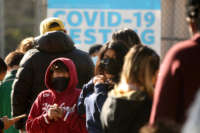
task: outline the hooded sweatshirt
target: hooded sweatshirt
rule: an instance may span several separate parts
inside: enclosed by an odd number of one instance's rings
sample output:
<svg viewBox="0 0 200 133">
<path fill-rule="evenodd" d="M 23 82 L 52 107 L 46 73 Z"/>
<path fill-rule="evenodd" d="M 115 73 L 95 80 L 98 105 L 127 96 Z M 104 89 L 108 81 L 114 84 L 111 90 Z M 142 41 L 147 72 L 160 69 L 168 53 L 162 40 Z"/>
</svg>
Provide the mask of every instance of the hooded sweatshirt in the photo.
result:
<svg viewBox="0 0 200 133">
<path fill-rule="evenodd" d="M 151 99 L 146 92 L 138 90 L 136 91 L 129 91 L 122 93 L 117 89 L 113 89 L 108 95 L 108 97 L 105 102 L 102 108 L 101 117 L 100 115 L 103 131 L 105 133 L 138 133 L 139 129 L 147 123 L 149 119 L 151 109 L 152 101 Z"/>
<path fill-rule="evenodd" d="M 28 132 L 29 133 L 81 133 L 85 133 L 87 132 L 85 126 L 85 121 L 82 117 L 77 114 L 76 104 L 78 97 L 80 93 L 80 90 L 76 88 L 77 83 L 78 83 L 76 70 L 75 67 L 74 63 L 69 59 L 65 58 L 58 58 L 51 62 L 48 68 L 47 69 L 45 76 L 45 83 L 48 90 L 43 91 L 39 94 L 37 98 L 33 104 L 29 115 L 26 124 L 26 128 Z M 51 74 L 50 69 L 53 63 L 54 64 L 58 60 L 62 61 L 66 66 L 69 70 L 70 79 L 67 88 L 62 92 L 56 92 L 53 87 L 52 89 L 51 80 Z M 62 118 L 57 121 L 49 120 L 47 114 L 47 112 L 50 106 L 56 104 L 65 110 L 65 114 L 63 118 Z"/>
<path fill-rule="evenodd" d="M 75 48 L 74 43 L 69 35 L 65 34 L 64 32 L 58 31 L 49 32 L 35 39 L 36 49 L 29 50 L 24 56 L 20 63 L 20 67 L 16 75 L 16 78 L 13 84 L 13 89 L 11 97 L 12 99 L 12 116 L 17 116 L 25 113 L 28 115 L 30 111 L 31 106 L 39 93 L 42 91 L 47 89 L 44 82 L 45 72 L 47 68 L 51 61 L 57 58 L 62 57 L 70 58 L 74 62 L 77 71 L 78 81 L 77 87 L 80 88 L 92 78 L 93 74 L 94 67 L 91 59 L 87 53 Z M 15 128 L 22 129 L 25 125 L 25 119 L 21 119 L 21 120 L 15 123 Z"/>
</svg>

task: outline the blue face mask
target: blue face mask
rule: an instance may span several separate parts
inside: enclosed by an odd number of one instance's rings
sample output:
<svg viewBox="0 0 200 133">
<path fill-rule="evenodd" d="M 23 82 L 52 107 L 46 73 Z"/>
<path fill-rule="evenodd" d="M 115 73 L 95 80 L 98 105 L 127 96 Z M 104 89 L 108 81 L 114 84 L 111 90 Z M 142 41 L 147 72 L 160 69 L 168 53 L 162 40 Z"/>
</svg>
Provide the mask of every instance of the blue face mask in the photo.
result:
<svg viewBox="0 0 200 133">
<path fill-rule="evenodd" d="M 95 66 L 98 58 L 98 56 L 94 56 L 96 57 L 92 57 L 92 60 L 94 64 Z"/>
</svg>

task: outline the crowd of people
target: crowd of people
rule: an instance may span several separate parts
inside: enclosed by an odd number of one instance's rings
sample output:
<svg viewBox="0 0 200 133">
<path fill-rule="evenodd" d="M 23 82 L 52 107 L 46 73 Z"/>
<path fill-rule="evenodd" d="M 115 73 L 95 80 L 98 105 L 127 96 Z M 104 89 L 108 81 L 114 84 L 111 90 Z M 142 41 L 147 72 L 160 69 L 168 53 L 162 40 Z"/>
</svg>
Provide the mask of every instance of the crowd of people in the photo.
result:
<svg viewBox="0 0 200 133">
<path fill-rule="evenodd" d="M 74 42 L 68 34 L 62 21 L 58 18 L 47 18 L 40 23 L 40 35 L 37 37 L 29 37 L 22 40 L 16 49 L 8 54 L 4 59 L 0 58 L 0 133 L 71 133 L 163 133 L 199 133 L 200 93 L 198 90 L 200 86 L 200 64 L 197 60 L 200 55 L 200 0 L 187 0 L 186 9 L 186 19 L 192 38 L 174 45 L 167 53 L 160 66 L 160 58 L 157 52 L 140 42 L 140 38 L 134 30 L 127 28 L 122 29 L 113 33 L 111 40 L 104 44 L 97 44 L 91 47 L 88 53 L 76 48 Z"/>
</svg>

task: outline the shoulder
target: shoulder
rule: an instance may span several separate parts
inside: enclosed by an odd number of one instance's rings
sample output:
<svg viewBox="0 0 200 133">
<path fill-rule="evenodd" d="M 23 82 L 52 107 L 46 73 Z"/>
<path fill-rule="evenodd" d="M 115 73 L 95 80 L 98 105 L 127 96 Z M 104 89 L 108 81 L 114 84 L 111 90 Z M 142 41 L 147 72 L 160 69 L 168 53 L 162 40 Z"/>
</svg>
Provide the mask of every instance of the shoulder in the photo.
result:
<svg viewBox="0 0 200 133">
<path fill-rule="evenodd" d="M 83 91 L 92 90 L 93 92 L 94 86 L 93 79 L 91 79 L 91 80 L 87 82 L 87 83 L 83 85 L 82 89 Z"/>
<path fill-rule="evenodd" d="M 187 41 L 180 42 L 174 45 L 167 53 L 160 68 L 161 72 L 169 70 L 173 70 L 174 71 L 180 68 L 181 64 L 186 64 L 186 62 L 190 62 L 193 61 L 193 58 L 195 58 L 200 55 L 199 51 L 200 49 L 200 45 L 197 45 L 197 42 L 194 40 L 185 40 Z M 192 59 L 192 60 L 188 60 L 188 59 Z"/>
<path fill-rule="evenodd" d="M 185 54 L 187 53 L 192 49 L 197 46 L 196 44 L 198 43 L 194 40 L 185 40 L 187 41 L 183 41 L 176 44 L 170 48 L 166 55 L 166 57 L 171 58 L 179 58 L 183 55 L 187 55 Z"/>
<path fill-rule="evenodd" d="M 4 90 L 7 89 L 11 90 L 12 89 L 12 85 L 14 81 L 14 77 L 13 79 L 7 78 L 5 78 L 0 85 L 0 89 L 2 89 L 2 91 L 6 91 Z"/>
<path fill-rule="evenodd" d="M 88 53 L 79 49 L 76 48 L 72 51 L 75 52 L 78 56 L 79 54 L 80 58 L 90 59 L 90 57 Z"/>
<path fill-rule="evenodd" d="M 74 91 L 75 94 L 79 96 L 81 92 L 81 89 L 77 88 L 75 88 Z"/>
<path fill-rule="evenodd" d="M 98 103 L 102 103 L 103 101 L 103 104 L 107 97 L 107 94 L 100 92 L 102 93 L 98 93 L 96 97 L 96 102 Z"/>
<path fill-rule="evenodd" d="M 10 86 L 11 88 L 13 81 L 13 79 L 9 79 L 11 80 L 7 80 L 3 81 L 0 85 L 0 88 L 5 88 Z"/>
<path fill-rule="evenodd" d="M 22 65 L 30 63 L 35 57 L 39 52 L 37 49 L 32 49 L 28 51 L 23 57 L 20 63 L 20 65 Z"/>
</svg>

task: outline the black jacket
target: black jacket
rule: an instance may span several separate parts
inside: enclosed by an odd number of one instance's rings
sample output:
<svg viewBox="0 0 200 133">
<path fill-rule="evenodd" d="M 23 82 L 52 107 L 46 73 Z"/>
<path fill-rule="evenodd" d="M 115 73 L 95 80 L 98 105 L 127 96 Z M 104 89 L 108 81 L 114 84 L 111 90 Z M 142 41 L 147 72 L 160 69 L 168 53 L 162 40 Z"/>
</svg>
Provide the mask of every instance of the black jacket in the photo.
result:
<svg viewBox="0 0 200 133">
<path fill-rule="evenodd" d="M 139 129 L 145 124 L 148 122 L 150 114 L 152 102 L 145 92 L 138 91 L 132 94 L 131 93 L 131 98 L 129 99 L 126 97 L 121 97 L 113 95 L 114 93 L 111 92 L 105 102 L 102 109 L 101 116 L 101 121 L 104 132 L 105 133 L 138 133 Z"/>
<path fill-rule="evenodd" d="M 16 75 L 17 79 L 13 82 L 13 91 L 11 96 L 12 100 L 12 115 L 15 116 L 26 113 L 28 114 L 33 103 L 38 94 L 42 91 L 46 89 L 44 82 L 45 72 L 50 62 L 54 59 L 60 57 L 66 57 L 72 59 L 76 66 L 78 77 L 79 83 L 77 87 L 81 88 L 83 84 L 87 83 L 93 75 L 94 66 L 91 59 L 87 53 L 82 51 L 75 48 L 74 43 L 70 37 L 63 32 L 57 31 L 53 32 L 50 32 L 40 37 L 35 40 L 36 48 L 31 50 L 27 52 L 20 63 L 20 67 Z M 24 128 L 25 124 L 25 120 L 21 120 L 14 125 L 18 129 Z"/>
</svg>

